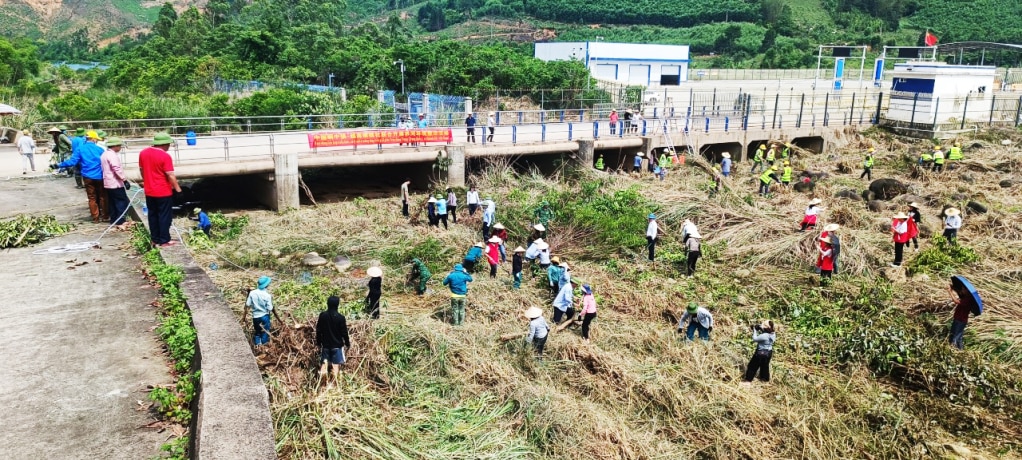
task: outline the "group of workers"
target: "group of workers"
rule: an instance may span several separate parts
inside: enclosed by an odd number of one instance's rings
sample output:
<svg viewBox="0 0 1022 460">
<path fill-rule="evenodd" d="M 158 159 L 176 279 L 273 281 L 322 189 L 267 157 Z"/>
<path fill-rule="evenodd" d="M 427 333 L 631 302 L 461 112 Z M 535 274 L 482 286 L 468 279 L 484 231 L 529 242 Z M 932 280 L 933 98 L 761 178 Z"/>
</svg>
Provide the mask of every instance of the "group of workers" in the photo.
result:
<svg viewBox="0 0 1022 460">
<path fill-rule="evenodd" d="M 964 153 L 961 145 L 961 141 L 955 140 L 945 154 L 943 147 L 939 144 L 934 145 L 932 151 L 925 151 L 921 153 L 917 163 L 923 170 L 928 170 L 936 172 L 940 172 L 944 171 L 945 167 L 950 170 L 955 169 L 958 163 L 964 160 Z"/>
</svg>

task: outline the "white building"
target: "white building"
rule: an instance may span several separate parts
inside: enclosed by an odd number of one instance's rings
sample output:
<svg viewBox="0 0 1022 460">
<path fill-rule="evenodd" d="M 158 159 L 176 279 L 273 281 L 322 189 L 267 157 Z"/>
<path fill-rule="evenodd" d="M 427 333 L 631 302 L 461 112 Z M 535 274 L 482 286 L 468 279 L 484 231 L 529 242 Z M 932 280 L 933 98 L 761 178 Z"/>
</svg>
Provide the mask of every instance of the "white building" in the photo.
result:
<svg viewBox="0 0 1022 460">
<path fill-rule="evenodd" d="M 955 65 L 937 62 L 912 61 L 898 64 L 888 73 L 892 78 L 892 84 L 889 108 L 885 119 L 903 122 L 909 122 L 928 125 L 946 123 L 952 120 L 962 120 L 963 114 L 966 120 L 982 119 L 985 121 L 989 116 L 993 94 L 996 68 L 992 66 Z"/>
<path fill-rule="evenodd" d="M 653 86 L 676 86 L 687 79 L 689 59 L 689 47 L 676 45 L 640 44 L 596 42 L 553 42 L 553 43 L 535 43 L 535 57 L 545 61 L 578 59 L 583 62 L 593 76 L 599 79 L 619 82 L 630 85 Z"/>
</svg>

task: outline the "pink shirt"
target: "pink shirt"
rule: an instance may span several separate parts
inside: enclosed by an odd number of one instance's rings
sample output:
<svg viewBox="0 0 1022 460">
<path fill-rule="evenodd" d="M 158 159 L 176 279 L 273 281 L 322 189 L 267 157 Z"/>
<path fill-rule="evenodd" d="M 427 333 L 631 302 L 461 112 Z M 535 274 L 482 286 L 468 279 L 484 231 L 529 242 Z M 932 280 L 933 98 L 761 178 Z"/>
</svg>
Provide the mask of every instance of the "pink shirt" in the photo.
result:
<svg viewBox="0 0 1022 460">
<path fill-rule="evenodd" d="M 109 189 L 115 189 L 124 187 L 124 183 L 126 178 L 122 169 L 120 158 L 118 153 L 108 149 L 100 156 L 104 188 Z"/>
<path fill-rule="evenodd" d="M 596 304 L 595 299 L 593 295 L 584 295 L 582 302 L 583 307 L 581 313 L 584 314 L 592 313 L 596 313 Z"/>
</svg>

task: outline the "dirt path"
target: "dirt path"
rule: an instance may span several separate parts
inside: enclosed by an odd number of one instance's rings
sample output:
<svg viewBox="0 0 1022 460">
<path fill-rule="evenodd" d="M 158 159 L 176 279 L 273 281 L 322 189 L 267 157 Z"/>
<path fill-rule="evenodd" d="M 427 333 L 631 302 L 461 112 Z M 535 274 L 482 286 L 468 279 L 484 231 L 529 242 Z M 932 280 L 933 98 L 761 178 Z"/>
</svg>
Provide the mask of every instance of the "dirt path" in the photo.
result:
<svg viewBox="0 0 1022 460">
<path fill-rule="evenodd" d="M 152 458 L 169 435 L 141 427 L 154 420 L 148 412 L 146 385 L 171 383 L 160 346 L 150 328 L 155 325 L 153 307 L 147 306 L 157 295 L 139 275 L 133 251 L 127 247 L 127 233 L 112 233 L 103 238 L 103 248 L 75 254 L 33 255 L 37 247 L 0 251 L 0 291 L 5 301 L 0 304 L 0 322 L 3 326 L 3 364 L 0 368 L 0 444 L 6 458 Z M 83 190 L 75 190 L 73 179 L 37 179 L 0 181 L 0 219 L 22 212 L 52 213 L 62 220 L 80 222 L 76 232 L 40 244 L 42 248 L 95 239 L 105 227 L 84 222 L 88 214 Z"/>
</svg>

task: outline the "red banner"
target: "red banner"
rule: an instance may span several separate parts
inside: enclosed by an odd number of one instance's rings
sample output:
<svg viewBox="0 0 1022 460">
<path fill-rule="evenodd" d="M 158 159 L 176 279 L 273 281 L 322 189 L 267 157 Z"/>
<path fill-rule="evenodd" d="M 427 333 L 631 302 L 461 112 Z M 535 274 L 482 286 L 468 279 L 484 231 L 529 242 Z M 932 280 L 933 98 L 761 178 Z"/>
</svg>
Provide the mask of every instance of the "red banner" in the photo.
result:
<svg viewBox="0 0 1022 460">
<path fill-rule="evenodd" d="M 347 146 L 374 145 L 425 143 L 450 143 L 453 138 L 452 130 L 448 128 L 426 128 L 424 129 L 398 129 L 309 133 L 308 140 L 310 148 L 338 147 Z"/>
</svg>

